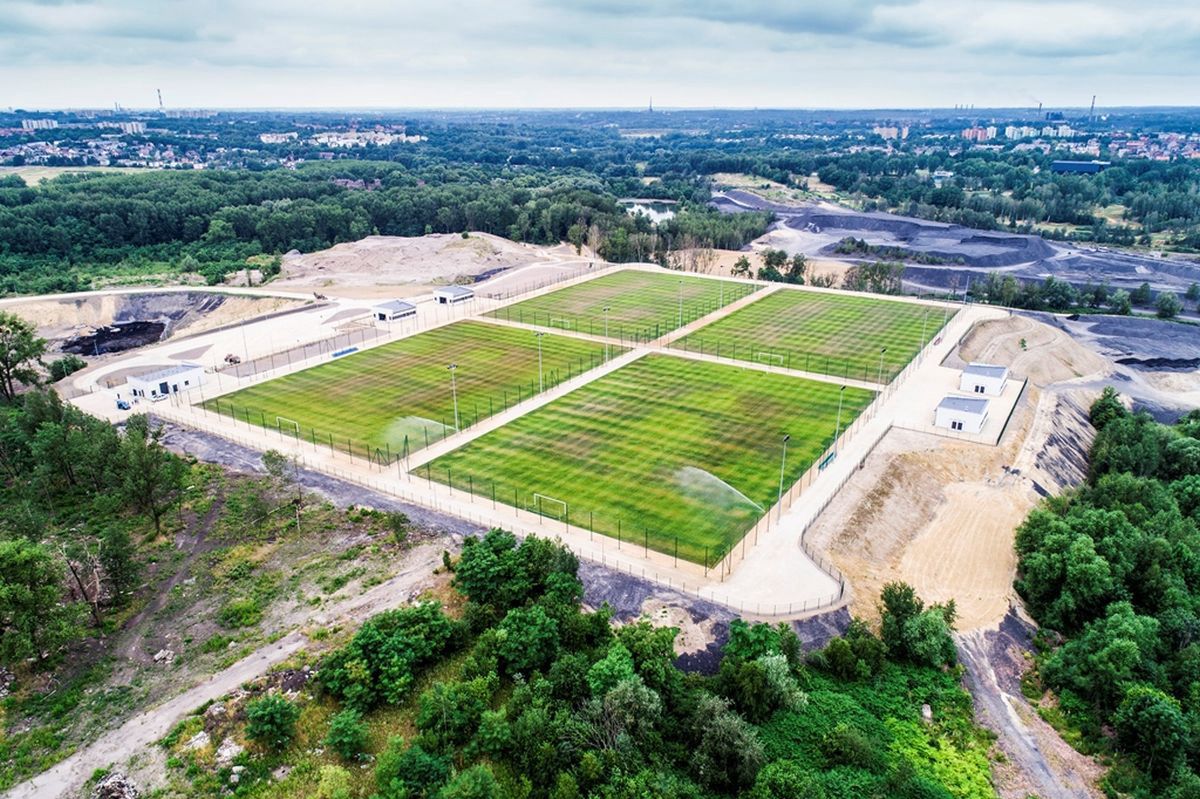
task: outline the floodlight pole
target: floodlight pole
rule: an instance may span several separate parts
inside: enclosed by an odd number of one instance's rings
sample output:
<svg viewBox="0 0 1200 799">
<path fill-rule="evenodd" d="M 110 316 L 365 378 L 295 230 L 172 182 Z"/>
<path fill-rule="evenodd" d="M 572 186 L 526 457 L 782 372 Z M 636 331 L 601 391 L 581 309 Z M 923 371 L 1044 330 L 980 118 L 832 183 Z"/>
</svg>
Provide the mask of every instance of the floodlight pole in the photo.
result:
<svg viewBox="0 0 1200 799">
<path fill-rule="evenodd" d="M 777 523 L 780 521 L 782 508 L 782 497 L 786 464 L 787 445 L 790 438 L 790 434 L 785 434 L 782 438 L 782 451 L 780 475 L 779 486 L 777 500 Z"/>
<path fill-rule="evenodd" d="M 542 338 L 546 333 L 542 331 L 536 331 L 535 334 L 537 340 L 538 352 L 539 380 L 539 393 L 544 392 L 543 360 L 542 349 Z"/>
<path fill-rule="evenodd" d="M 923 316 L 922 338 L 921 339 L 920 351 L 923 351 L 927 342 L 926 338 L 927 326 L 927 321 L 929 308 L 926 306 Z"/>
<path fill-rule="evenodd" d="M 835 453 L 839 451 L 840 427 L 840 421 L 842 410 L 842 404 L 846 387 L 844 384 L 839 390 L 839 397 L 837 415 L 837 419 L 835 431 L 835 439 L 834 443 Z"/>
<path fill-rule="evenodd" d="M 877 379 L 877 383 L 882 384 L 882 377 L 883 357 L 887 350 L 886 346 L 880 349 L 880 356 L 878 372 Z"/>
<path fill-rule="evenodd" d="M 460 423 L 457 399 L 455 374 L 457 367 L 457 363 L 452 363 L 446 367 L 450 371 L 451 379 L 452 393 L 454 413 L 455 428 L 456 432 L 460 430 Z"/>
<path fill-rule="evenodd" d="M 603 309 L 604 315 L 604 326 L 605 348 L 605 361 L 609 360 L 610 356 L 609 331 L 609 311 L 611 310 L 611 306 L 606 305 Z"/>
<path fill-rule="evenodd" d="M 679 279 L 678 304 L 678 327 L 683 327 L 682 289 L 683 287 L 683 280 Z"/>
</svg>

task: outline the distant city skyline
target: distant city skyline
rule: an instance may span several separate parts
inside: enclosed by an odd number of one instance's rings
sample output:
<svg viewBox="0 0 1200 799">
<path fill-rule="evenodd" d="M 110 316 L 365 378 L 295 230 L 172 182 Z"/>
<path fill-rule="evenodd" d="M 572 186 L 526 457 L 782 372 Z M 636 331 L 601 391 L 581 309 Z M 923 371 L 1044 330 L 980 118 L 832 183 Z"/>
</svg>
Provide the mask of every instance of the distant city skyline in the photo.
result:
<svg viewBox="0 0 1200 799">
<path fill-rule="evenodd" d="M 110 0 L 0 0 L 0 108 L 156 107 L 159 88 L 168 107 L 304 108 L 642 108 L 653 97 L 656 108 L 905 108 L 1087 106 L 1097 94 L 1097 107 L 1200 104 L 1200 9 L 1162 0 L 1067 2 L 947 0 L 751 0 L 735 3 L 711 0 L 515 0 L 503 6 L 478 0 L 439 3 L 366 0 L 306 7 L 280 0 L 217 0 L 192 4 Z"/>
</svg>

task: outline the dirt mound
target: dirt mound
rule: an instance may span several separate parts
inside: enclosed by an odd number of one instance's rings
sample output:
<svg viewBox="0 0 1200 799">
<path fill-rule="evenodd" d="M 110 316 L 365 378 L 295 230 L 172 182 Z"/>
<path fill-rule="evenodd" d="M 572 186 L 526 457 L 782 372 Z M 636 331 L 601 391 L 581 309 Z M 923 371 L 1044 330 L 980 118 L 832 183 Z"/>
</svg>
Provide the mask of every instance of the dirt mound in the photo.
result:
<svg viewBox="0 0 1200 799">
<path fill-rule="evenodd" d="M 344 243 L 315 253 L 289 253 L 283 257 L 281 277 L 272 286 L 284 289 L 327 289 L 352 291 L 358 296 L 389 296 L 420 293 L 427 286 L 474 281 L 477 277 L 540 259 L 542 253 L 537 249 L 485 233 L 473 233 L 465 239 L 459 234 L 434 234 L 418 237 L 371 236 L 355 242 Z"/>
<path fill-rule="evenodd" d="M 963 361 L 975 361 L 1007 365 L 1017 377 L 1028 377 L 1035 385 L 1044 386 L 1085 377 L 1097 377 L 1109 373 L 1110 366 L 1106 359 L 1074 340 L 1067 333 L 1026 317 L 1013 315 L 1004 319 L 986 321 L 975 326 L 962 341 L 958 354 Z"/>
</svg>

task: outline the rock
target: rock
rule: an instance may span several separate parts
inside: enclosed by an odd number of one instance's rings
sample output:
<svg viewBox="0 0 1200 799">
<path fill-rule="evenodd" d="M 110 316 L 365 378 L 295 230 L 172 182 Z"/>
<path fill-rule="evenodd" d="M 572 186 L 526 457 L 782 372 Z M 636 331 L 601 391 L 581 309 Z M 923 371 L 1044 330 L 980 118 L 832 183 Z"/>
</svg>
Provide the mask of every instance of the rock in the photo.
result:
<svg viewBox="0 0 1200 799">
<path fill-rule="evenodd" d="M 186 748 L 190 750 L 198 750 L 203 749 L 209 746 L 211 742 L 209 734 L 202 730 L 192 737 L 186 744 Z"/>
<path fill-rule="evenodd" d="M 204 713 L 204 717 L 209 720 L 217 720 L 223 717 L 226 713 L 225 705 L 221 703 L 214 703 L 207 708 Z"/>
<path fill-rule="evenodd" d="M 105 776 L 97 783 L 92 792 L 91 799 L 139 799 L 140 793 L 135 784 L 125 775 L 119 772 L 114 772 Z"/>
<path fill-rule="evenodd" d="M 280 781 L 286 778 L 290 772 L 292 767 L 286 764 L 278 767 L 272 773 L 273 780 Z"/>
<path fill-rule="evenodd" d="M 173 660 L 175 656 L 174 652 L 172 650 L 163 648 L 159 650 L 153 657 L 155 663 L 170 664 Z"/>
<path fill-rule="evenodd" d="M 921 714 L 922 718 L 925 723 L 932 723 L 933 719 L 932 709 L 929 704 L 923 704 L 921 708 Z"/>
<path fill-rule="evenodd" d="M 215 754 L 216 762 L 218 766 L 228 765 L 240 754 L 244 751 L 243 747 L 231 738 L 225 737 L 222 741 Z"/>
</svg>

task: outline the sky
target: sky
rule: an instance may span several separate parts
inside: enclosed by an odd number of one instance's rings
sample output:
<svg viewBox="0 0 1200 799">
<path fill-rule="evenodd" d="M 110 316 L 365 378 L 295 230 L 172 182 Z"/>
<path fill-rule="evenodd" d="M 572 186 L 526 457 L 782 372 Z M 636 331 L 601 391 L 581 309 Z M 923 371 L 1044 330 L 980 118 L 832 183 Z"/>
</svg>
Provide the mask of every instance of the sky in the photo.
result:
<svg viewBox="0 0 1200 799">
<path fill-rule="evenodd" d="M 655 107 L 871 108 L 1087 106 L 1095 93 L 1098 106 L 1200 105 L 1200 0 L 1093 0 L 1089 2 L 1018 0 L 458 0 L 0 0 L 0 108 L 154 107 L 159 88 L 168 107 L 644 107 L 652 96 Z"/>
</svg>

